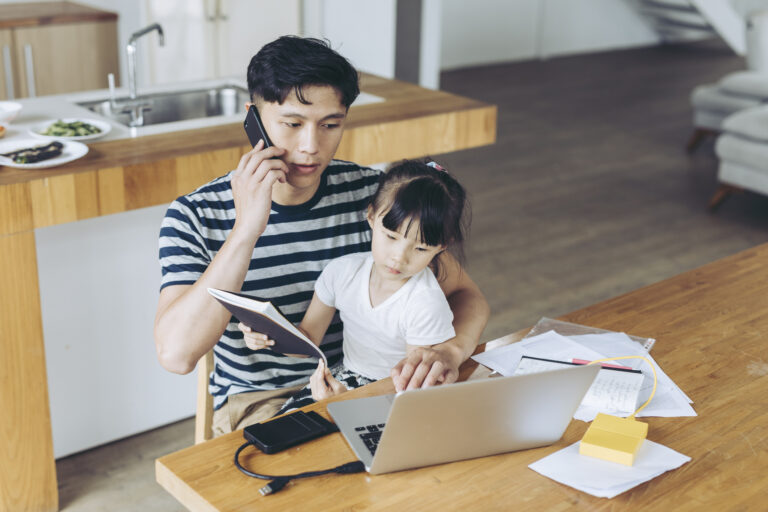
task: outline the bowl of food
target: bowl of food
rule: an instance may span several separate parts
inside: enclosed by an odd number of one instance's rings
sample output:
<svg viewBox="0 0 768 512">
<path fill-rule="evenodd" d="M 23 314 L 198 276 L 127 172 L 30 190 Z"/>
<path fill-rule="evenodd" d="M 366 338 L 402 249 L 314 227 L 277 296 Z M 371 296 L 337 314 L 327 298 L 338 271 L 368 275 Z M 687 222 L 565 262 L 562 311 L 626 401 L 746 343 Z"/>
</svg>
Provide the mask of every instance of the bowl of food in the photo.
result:
<svg viewBox="0 0 768 512">
<path fill-rule="evenodd" d="M 50 139 L 60 139 L 80 141 L 92 140 L 105 136 L 111 129 L 111 125 L 107 122 L 96 119 L 64 118 L 63 119 L 49 120 L 39 124 L 28 131 L 32 136 Z"/>
<path fill-rule="evenodd" d="M 17 102 L 7 101 L 0 101 L 0 123 L 9 123 L 13 121 L 18 115 L 22 108 L 22 104 Z"/>
</svg>

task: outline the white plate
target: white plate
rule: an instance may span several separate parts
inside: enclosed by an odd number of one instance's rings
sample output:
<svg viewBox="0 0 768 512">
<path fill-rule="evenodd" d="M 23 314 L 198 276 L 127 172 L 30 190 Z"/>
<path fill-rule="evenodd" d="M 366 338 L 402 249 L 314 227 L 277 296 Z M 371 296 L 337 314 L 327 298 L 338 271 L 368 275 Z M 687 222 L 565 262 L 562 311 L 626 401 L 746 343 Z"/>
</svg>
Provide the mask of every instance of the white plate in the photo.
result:
<svg viewBox="0 0 768 512">
<path fill-rule="evenodd" d="M 70 162 L 82 157 L 88 153 L 88 146 L 79 142 L 67 140 L 60 140 L 64 146 L 60 155 L 56 157 L 38 162 L 26 164 L 21 164 L 13 162 L 10 158 L 0 156 L 0 165 L 5 166 L 23 169 L 39 169 L 53 167 Z M 0 142 L 0 154 L 8 153 L 19 149 L 43 146 L 47 143 L 38 139 L 19 139 Z"/>
<path fill-rule="evenodd" d="M 52 119 L 39 124 L 30 129 L 29 132 L 32 136 L 53 140 L 67 140 L 78 141 L 93 140 L 102 137 L 111 131 L 111 125 L 107 122 L 97 119 L 79 118 L 62 118 L 58 119 Z M 90 124 L 102 131 L 95 134 L 80 136 L 74 136 L 70 137 L 62 136 L 44 135 L 43 132 L 55 122 L 60 120 L 67 123 L 79 121 Z"/>
</svg>

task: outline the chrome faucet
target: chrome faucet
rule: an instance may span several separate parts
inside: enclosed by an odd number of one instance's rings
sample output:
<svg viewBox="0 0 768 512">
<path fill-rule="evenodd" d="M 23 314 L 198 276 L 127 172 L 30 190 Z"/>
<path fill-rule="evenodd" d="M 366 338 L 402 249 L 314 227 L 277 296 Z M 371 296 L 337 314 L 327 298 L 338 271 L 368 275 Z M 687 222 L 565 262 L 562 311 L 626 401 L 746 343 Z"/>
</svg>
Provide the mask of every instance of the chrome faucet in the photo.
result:
<svg viewBox="0 0 768 512">
<path fill-rule="evenodd" d="M 159 45 L 164 47 L 164 35 L 163 30 L 160 24 L 154 23 L 137 31 L 132 34 L 126 47 L 128 71 L 128 75 L 129 95 L 130 99 L 136 99 L 137 96 L 135 55 L 136 51 L 136 41 L 144 35 L 154 30 L 158 31 Z"/>
<path fill-rule="evenodd" d="M 137 102 L 136 67 L 136 43 L 139 38 L 152 31 L 157 30 L 159 42 L 160 46 L 164 46 L 164 33 L 160 24 L 154 23 L 137 31 L 132 34 L 126 47 L 128 76 L 129 99 L 123 111 L 131 114 L 130 127 L 143 126 L 143 112 L 149 108 L 150 104 L 145 102 Z"/>
</svg>

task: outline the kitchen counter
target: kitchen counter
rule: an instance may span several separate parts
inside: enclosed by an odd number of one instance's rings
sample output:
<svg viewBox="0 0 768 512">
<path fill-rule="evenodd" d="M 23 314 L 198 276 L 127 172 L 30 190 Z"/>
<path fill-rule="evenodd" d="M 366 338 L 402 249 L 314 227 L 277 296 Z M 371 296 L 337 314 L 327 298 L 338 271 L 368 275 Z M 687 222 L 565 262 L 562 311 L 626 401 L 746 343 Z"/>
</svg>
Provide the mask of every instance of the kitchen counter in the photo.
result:
<svg viewBox="0 0 768 512">
<path fill-rule="evenodd" d="M 85 103 L 109 100 L 110 93 L 108 89 L 97 90 L 48 96 L 37 98 L 16 100 L 24 106 L 19 117 L 9 126 L 6 136 L 3 140 L 28 139 L 35 136 L 30 134 L 29 130 L 61 118 L 95 119 L 108 123 L 111 127 L 110 131 L 100 138 L 91 140 L 89 144 L 172 133 L 183 131 L 227 125 L 241 126 L 244 118 L 244 104 L 237 104 L 234 114 L 213 116 L 135 127 L 129 127 L 108 117 L 103 116 L 81 105 Z M 202 91 L 220 88 L 238 88 L 247 92 L 247 84 L 245 80 L 232 78 L 202 81 L 186 84 L 169 84 L 144 88 L 139 91 L 140 96 L 197 91 Z M 361 106 L 385 101 L 385 98 L 362 92 L 351 107 L 356 111 Z M 116 88 L 114 97 L 123 101 L 128 97 L 128 88 Z"/>
<path fill-rule="evenodd" d="M 0 271 L 0 340 L 2 344 L 0 402 L 4 404 L 0 424 L 4 445 L 13 449 L 0 450 L 0 510 L 57 510 L 58 496 L 52 442 L 35 236 L 37 228 L 164 204 L 235 167 L 241 155 L 249 149 L 239 115 L 220 124 L 146 135 L 121 133 L 114 124 L 112 136 L 89 144 L 90 151 L 85 157 L 57 168 L 30 170 L 0 167 L 0 254 L 4 255 Z M 496 107 L 483 102 L 364 74 L 361 84 L 364 92 L 385 100 L 352 107 L 337 158 L 368 164 L 439 154 L 494 143 L 496 135 Z M 25 108 L 12 126 L 11 138 L 24 134 L 16 131 L 23 123 L 33 123 L 41 116 L 52 118 L 67 116 L 72 105 L 60 97 L 24 100 Z M 88 110 L 84 117 L 97 117 Z M 44 113 L 34 110 L 43 105 Z"/>
<path fill-rule="evenodd" d="M 352 107 L 337 158 L 355 161 L 362 164 L 371 164 L 446 152 L 489 144 L 495 140 L 496 108 L 492 105 L 440 91 L 424 89 L 414 85 L 364 74 L 361 79 L 361 88 L 368 96 L 367 104 Z M 112 131 L 104 137 L 88 144 L 91 151 L 83 158 L 56 168 L 33 170 L 0 167 L 0 186 L 32 182 L 47 178 L 76 175 L 108 168 L 140 165 L 165 160 L 230 149 L 245 152 L 248 148 L 242 125 L 243 114 L 226 116 L 130 129 L 111 120 Z M 22 100 L 24 107 L 19 117 L 10 127 L 5 140 L 17 137 L 27 137 L 26 128 L 45 120 L 69 116 L 105 119 L 73 102 L 109 96 L 107 90 Z M 209 178 L 220 175 L 223 167 L 216 170 Z M 169 90 L 168 86 L 152 90 Z"/>
<path fill-rule="evenodd" d="M 113 130 L 104 139 L 89 143 L 89 153 L 83 158 L 58 167 L 34 170 L 0 167 L 0 205 L 0 210 L 7 213 L 0 222 L 0 235 L 16 233 L 36 228 L 155 205 L 168 202 L 235 167 L 239 159 L 249 148 L 242 126 L 241 114 L 213 119 L 176 123 L 170 128 L 184 131 L 151 132 L 169 129 L 160 125 L 140 128 L 138 134 L 132 134 L 129 128 L 112 122 Z M 385 100 L 352 107 L 336 157 L 362 164 L 370 164 L 444 153 L 489 144 L 495 141 L 496 107 L 482 102 L 401 82 L 363 74 L 360 86 L 365 93 Z M 10 127 L 7 138 L 26 136 L 26 127 L 40 122 L 46 116 L 51 119 L 68 115 L 99 116 L 72 103 L 89 98 L 88 94 L 21 100 L 26 108 Z M 192 129 L 184 129 L 205 122 L 213 124 Z"/>
</svg>

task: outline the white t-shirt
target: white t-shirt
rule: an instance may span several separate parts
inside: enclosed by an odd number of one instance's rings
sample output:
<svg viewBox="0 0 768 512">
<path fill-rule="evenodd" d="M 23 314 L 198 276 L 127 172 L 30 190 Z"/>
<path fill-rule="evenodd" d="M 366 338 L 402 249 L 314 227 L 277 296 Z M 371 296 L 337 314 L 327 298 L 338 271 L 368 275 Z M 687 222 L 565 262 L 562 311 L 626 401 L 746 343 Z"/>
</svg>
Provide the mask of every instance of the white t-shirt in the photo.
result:
<svg viewBox="0 0 768 512">
<path fill-rule="evenodd" d="M 434 275 L 428 268 L 411 277 L 400 289 L 376 307 L 372 307 L 369 292 L 369 282 L 373 260 L 370 252 L 346 255 L 332 260 L 323 270 L 315 285 L 315 291 L 322 302 L 339 310 L 343 326 L 343 343 L 344 365 L 351 370 L 373 379 L 387 378 L 392 367 L 405 357 L 406 345 L 432 345 L 443 342 L 456 336 L 452 324 L 453 316 L 447 300 Z"/>
</svg>

